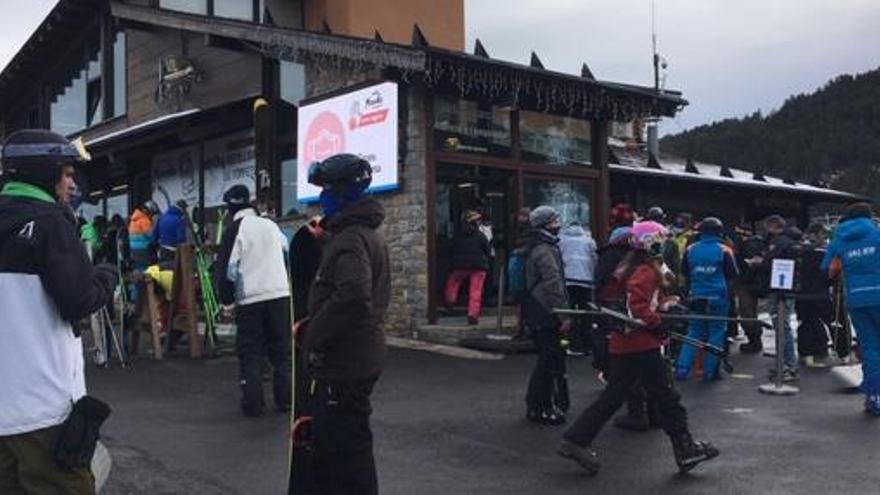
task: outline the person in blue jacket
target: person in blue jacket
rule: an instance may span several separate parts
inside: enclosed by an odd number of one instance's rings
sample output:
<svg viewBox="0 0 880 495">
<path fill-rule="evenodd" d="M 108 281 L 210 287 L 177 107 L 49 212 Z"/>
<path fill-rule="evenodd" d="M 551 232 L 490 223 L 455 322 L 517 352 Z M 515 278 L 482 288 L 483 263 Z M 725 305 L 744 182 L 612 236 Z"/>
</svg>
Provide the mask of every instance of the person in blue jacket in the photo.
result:
<svg viewBox="0 0 880 495">
<path fill-rule="evenodd" d="M 721 317 L 728 316 L 730 305 L 730 285 L 738 275 L 734 253 L 722 240 L 723 224 L 718 218 L 708 217 L 701 222 L 699 228 L 699 240 L 688 248 L 682 260 L 682 272 L 686 277 L 694 312 Z M 723 321 L 691 321 L 689 328 L 689 337 L 720 347 L 725 345 L 727 324 Z M 677 380 L 687 380 L 694 362 L 696 350 L 693 346 L 684 345 L 676 367 L 675 376 Z M 716 356 L 707 355 L 705 359 L 704 373 L 703 377 L 705 382 L 720 379 L 719 360 Z"/>
<path fill-rule="evenodd" d="M 847 306 L 857 333 L 862 354 L 863 381 L 860 388 L 865 395 L 865 412 L 872 416 L 880 418 L 880 229 L 873 220 L 871 206 L 866 203 L 854 203 L 847 208 L 832 242 L 827 250 L 821 269 L 827 270 L 832 277 L 841 269 L 845 282 Z"/>
<path fill-rule="evenodd" d="M 177 246 L 187 243 L 187 222 L 184 211 L 187 207 L 185 200 L 180 200 L 176 204 L 169 207 L 159 218 L 152 233 L 153 243 L 159 247 L 159 261 L 164 262 L 173 261 Z"/>
</svg>

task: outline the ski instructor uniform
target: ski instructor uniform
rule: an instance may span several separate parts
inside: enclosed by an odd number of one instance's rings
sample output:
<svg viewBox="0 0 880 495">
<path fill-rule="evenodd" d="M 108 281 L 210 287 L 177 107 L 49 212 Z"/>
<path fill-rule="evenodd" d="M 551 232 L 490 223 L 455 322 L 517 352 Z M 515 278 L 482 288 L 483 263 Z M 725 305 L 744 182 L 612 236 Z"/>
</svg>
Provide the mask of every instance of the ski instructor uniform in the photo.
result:
<svg viewBox="0 0 880 495">
<path fill-rule="evenodd" d="M 82 159 L 79 151 L 60 135 L 44 130 L 22 130 L 9 135 L 3 146 L 3 187 L 0 193 L 0 338 L 0 494 L 93 494 L 95 489 L 93 477 L 88 469 L 61 468 L 56 462 L 53 453 L 64 422 L 72 410 L 72 405 L 86 394 L 82 342 L 70 325 L 107 304 L 117 283 L 116 268 L 110 265 L 93 266 L 79 237 L 76 220 L 66 203 L 74 188 L 74 164 Z"/>
<path fill-rule="evenodd" d="M 322 251 L 321 262 L 309 295 L 309 319 L 297 330 L 297 339 L 301 342 L 310 381 L 309 394 L 304 410 L 312 418 L 309 440 L 311 455 L 308 463 L 295 463 L 291 494 L 368 495 L 378 493 L 378 488 L 369 418 L 371 411 L 370 394 L 384 367 L 385 343 L 383 324 L 390 297 L 389 255 L 385 242 L 378 230 L 385 217 L 383 206 L 365 193 L 372 179 L 372 169 L 367 161 L 355 155 L 339 154 L 311 166 L 308 181 L 323 189 L 320 197 L 324 216 L 322 225 L 330 235 Z"/>
</svg>

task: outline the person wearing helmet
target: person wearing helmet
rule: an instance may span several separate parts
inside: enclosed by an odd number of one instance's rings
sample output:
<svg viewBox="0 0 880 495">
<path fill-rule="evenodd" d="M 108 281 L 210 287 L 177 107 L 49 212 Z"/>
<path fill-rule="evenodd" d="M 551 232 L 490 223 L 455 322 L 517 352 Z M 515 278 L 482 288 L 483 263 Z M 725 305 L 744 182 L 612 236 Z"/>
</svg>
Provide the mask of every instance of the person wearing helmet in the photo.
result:
<svg viewBox="0 0 880 495">
<path fill-rule="evenodd" d="M 233 307 L 238 330 L 236 346 L 239 362 L 239 376 L 241 392 L 241 410 L 245 416 L 254 417 L 262 415 L 265 409 L 262 380 L 263 357 L 267 354 L 273 366 L 273 394 L 276 407 L 282 411 L 289 411 L 291 399 L 290 304 L 290 291 L 285 261 L 288 242 L 281 230 L 273 221 L 259 216 L 250 201 L 250 190 L 241 184 L 230 187 L 223 196 L 233 223 L 224 233 L 216 263 L 216 275 L 220 298 L 225 313 L 231 314 Z"/>
<path fill-rule="evenodd" d="M 78 235 L 77 223 L 68 204 L 76 189 L 75 166 L 85 157 L 61 135 L 44 130 L 22 130 L 10 134 L 3 144 L 2 165 L 4 185 L 0 191 L 0 312 L 3 316 L 3 330 L 0 334 L 0 479 L 0 493 L 53 493 L 94 494 L 94 480 L 87 464 L 63 468 L 55 462 L 56 446 L 64 430 L 64 423 L 74 410 L 73 403 L 82 404 L 86 393 L 82 342 L 72 325 L 110 302 L 117 280 L 115 267 L 107 265 L 93 266 Z"/>
<path fill-rule="evenodd" d="M 489 240 L 478 227 L 483 215 L 476 211 L 470 210 L 462 213 L 461 226 L 453 241 L 452 258 L 452 271 L 448 277 L 444 292 L 446 306 L 451 307 L 458 298 L 460 286 L 465 280 L 469 280 L 467 319 L 469 325 L 477 325 L 482 309 L 485 283 L 490 264 L 491 248 Z"/>
<path fill-rule="evenodd" d="M 321 227 L 326 233 L 317 274 L 309 292 L 308 317 L 297 324 L 295 334 L 301 348 L 310 381 L 309 393 L 301 410 L 295 411 L 299 418 L 297 426 L 312 425 L 307 436 L 295 427 L 294 439 L 302 439 L 312 447 L 307 462 L 294 463 L 290 492 L 298 494 L 377 494 L 378 486 L 370 425 L 372 391 L 384 368 L 385 340 L 383 325 L 390 300 L 391 286 L 389 251 L 379 229 L 385 219 L 385 211 L 379 202 L 366 193 L 372 179 L 372 168 L 366 160 L 354 154 L 338 154 L 310 166 L 308 182 L 321 188 L 320 201 L 323 212 Z"/>
<path fill-rule="evenodd" d="M 569 308 L 569 302 L 561 253 L 558 246 L 561 223 L 559 213 L 551 206 L 540 206 L 531 211 L 530 218 L 532 233 L 525 264 L 525 281 L 526 291 L 523 304 L 523 316 L 538 350 L 538 359 L 529 381 L 526 399 L 528 420 L 540 424 L 557 425 L 565 423 L 565 416 L 570 405 L 566 375 L 565 351 L 560 342 L 560 334 L 568 334 L 572 323 L 569 318 L 562 318 L 551 311 L 555 308 Z"/>
<path fill-rule="evenodd" d="M 707 217 L 698 225 L 699 240 L 688 248 L 683 257 L 682 264 L 682 273 L 686 280 L 687 292 L 690 296 L 692 310 L 697 313 L 720 317 L 729 316 L 731 285 L 738 276 L 738 271 L 733 251 L 723 242 L 722 237 L 724 229 L 723 223 L 716 217 Z M 724 321 L 691 321 L 689 328 L 689 337 L 704 342 L 723 348 L 726 342 L 727 326 Z M 675 378 L 681 381 L 687 381 L 696 356 L 696 349 L 690 345 L 684 345 L 676 365 Z M 721 379 L 719 358 L 708 354 L 705 358 L 703 380 L 710 381 Z"/>
<path fill-rule="evenodd" d="M 627 400 L 635 383 L 639 380 L 647 393 L 649 401 L 656 402 L 661 426 L 670 437 L 676 462 L 680 471 L 687 472 L 702 462 L 716 457 L 720 452 L 709 443 L 694 441 L 689 430 L 686 411 L 682 405 L 680 396 L 673 387 L 661 349 L 666 342 L 665 327 L 660 312 L 664 307 L 676 302 L 676 298 L 667 298 L 663 296 L 662 247 L 666 232 L 665 228 L 654 221 L 635 223 L 631 233 L 632 251 L 615 271 L 615 278 L 619 281 L 620 295 L 630 316 L 643 322 L 643 326 L 613 332 L 610 339 L 611 371 L 607 386 L 596 401 L 581 413 L 575 422 L 563 435 L 563 441 L 558 450 L 558 455 L 575 462 L 592 475 L 598 474 L 599 466 L 598 456 L 591 444 L 604 425 Z"/>
</svg>

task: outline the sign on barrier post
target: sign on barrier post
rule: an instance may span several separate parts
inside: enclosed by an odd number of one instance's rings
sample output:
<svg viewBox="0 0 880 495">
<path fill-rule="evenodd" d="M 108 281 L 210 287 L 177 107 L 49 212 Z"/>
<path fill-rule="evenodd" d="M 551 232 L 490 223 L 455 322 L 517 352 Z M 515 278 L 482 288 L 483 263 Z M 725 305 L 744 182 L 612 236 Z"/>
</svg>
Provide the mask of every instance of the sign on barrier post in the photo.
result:
<svg viewBox="0 0 880 495">
<path fill-rule="evenodd" d="M 777 319 L 775 333 L 776 338 L 775 369 L 775 377 L 773 381 L 759 386 L 759 391 L 768 395 L 787 396 L 799 394 L 799 388 L 784 383 L 784 354 L 785 340 L 784 329 L 786 323 L 785 319 L 791 317 L 786 310 L 786 295 L 794 290 L 795 270 L 795 261 L 790 259 L 776 259 L 772 262 L 770 285 L 770 289 L 776 293 L 777 299 Z"/>
</svg>

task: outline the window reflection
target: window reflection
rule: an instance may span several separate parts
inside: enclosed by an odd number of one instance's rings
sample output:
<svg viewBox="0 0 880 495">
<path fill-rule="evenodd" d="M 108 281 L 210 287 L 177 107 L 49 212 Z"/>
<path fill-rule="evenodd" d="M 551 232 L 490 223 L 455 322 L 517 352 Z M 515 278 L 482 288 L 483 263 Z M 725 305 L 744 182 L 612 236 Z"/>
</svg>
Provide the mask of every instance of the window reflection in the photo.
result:
<svg viewBox="0 0 880 495">
<path fill-rule="evenodd" d="M 127 80 L 126 76 L 127 70 L 127 57 L 126 52 L 127 42 L 125 32 L 118 32 L 113 45 L 113 86 L 114 90 L 113 107 L 113 116 L 116 117 L 123 115 L 127 112 L 127 92 L 126 88 Z"/>
<path fill-rule="evenodd" d="M 241 20 L 252 21 L 254 17 L 253 4 L 253 0 L 214 0 L 214 16 Z"/>
<path fill-rule="evenodd" d="M 450 96 L 441 95 L 435 98 L 434 117 L 435 138 L 437 149 L 449 152 L 463 152 L 489 154 L 496 156 L 509 156 L 511 151 L 511 142 L 510 112 L 499 107 L 470 100 L 465 100 Z"/>
<path fill-rule="evenodd" d="M 542 205 L 548 205 L 553 207 L 559 212 L 563 226 L 567 226 L 576 221 L 588 231 L 591 224 L 591 189 L 587 182 L 568 180 L 549 180 L 533 178 L 527 178 L 524 182 L 524 206 L 532 208 Z"/>
<path fill-rule="evenodd" d="M 524 160 L 544 163 L 552 165 L 578 165 L 587 166 L 591 165 L 591 131 L 589 121 L 528 111 L 520 111 L 521 154 Z"/>
<path fill-rule="evenodd" d="M 306 82 L 305 69 L 304 65 L 283 60 L 280 63 L 280 77 L 281 95 L 282 99 L 294 105 L 298 106 L 300 101 L 305 98 L 306 88 Z"/>
<path fill-rule="evenodd" d="M 160 8 L 184 12 L 204 15 L 207 14 L 207 0 L 160 0 L 159 3 Z"/>
</svg>

